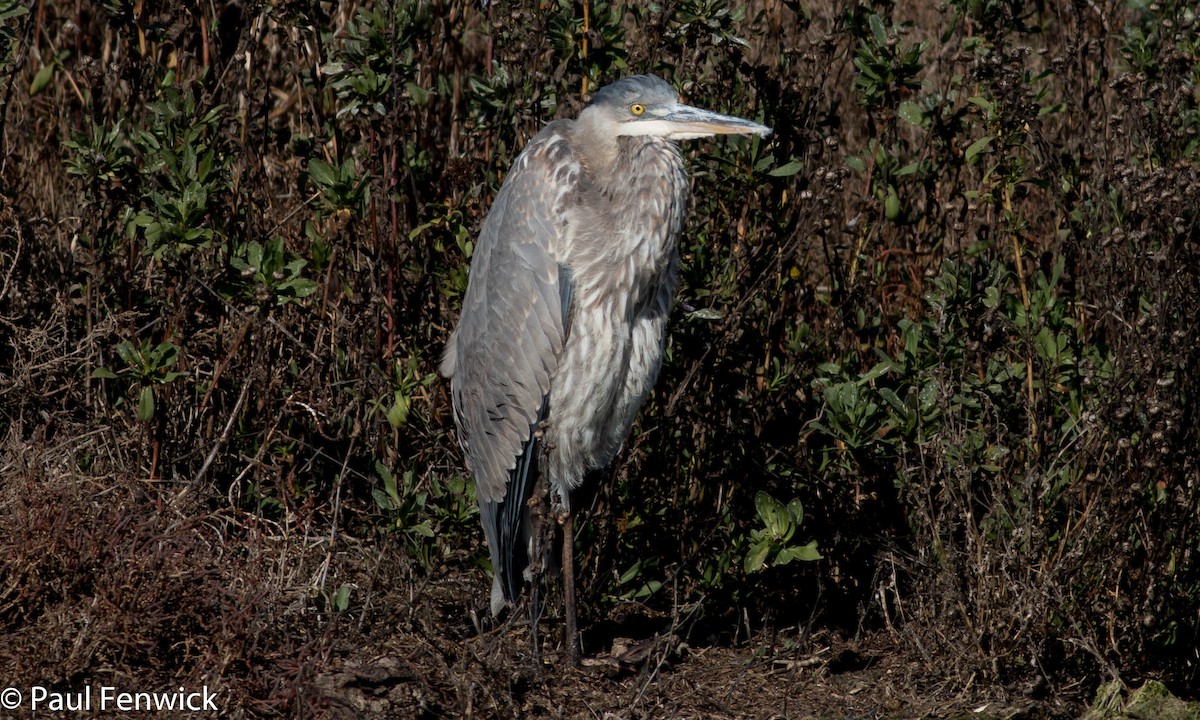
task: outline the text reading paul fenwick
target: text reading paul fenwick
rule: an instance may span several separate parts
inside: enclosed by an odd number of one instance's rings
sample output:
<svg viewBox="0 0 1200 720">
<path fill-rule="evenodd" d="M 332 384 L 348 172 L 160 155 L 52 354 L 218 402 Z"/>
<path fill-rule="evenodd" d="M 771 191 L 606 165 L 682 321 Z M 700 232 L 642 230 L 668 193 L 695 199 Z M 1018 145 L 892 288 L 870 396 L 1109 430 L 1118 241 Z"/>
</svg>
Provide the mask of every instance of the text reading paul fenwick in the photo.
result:
<svg viewBox="0 0 1200 720">
<path fill-rule="evenodd" d="M 0 709 L 11 711 L 19 709 L 76 712 L 130 712 L 185 711 L 191 712 L 218 711 L 217 694 L 206 686 L 197 691 L 190 691 L 182 687 L 171 690 L 155 692 L 128 691 L 112 686 L 86 686 L 77 690 L 61 690 L 35 685 L 28 688 L 8 687 L 0 692 Z"/>
</svg>

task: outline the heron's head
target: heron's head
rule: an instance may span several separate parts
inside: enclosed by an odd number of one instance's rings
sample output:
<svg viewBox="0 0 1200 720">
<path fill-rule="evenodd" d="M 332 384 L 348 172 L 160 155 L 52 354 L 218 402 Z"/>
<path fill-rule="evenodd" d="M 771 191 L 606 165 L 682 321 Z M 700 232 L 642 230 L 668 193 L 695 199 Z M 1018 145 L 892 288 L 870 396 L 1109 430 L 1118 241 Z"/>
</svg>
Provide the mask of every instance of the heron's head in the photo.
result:
<svg viewBox="0 0 1200 720">
<path fill-rule="evenodd" d="M 675 140 L 699 138 L 720 134 L 756 134 L 764 138 L 771 133 L 771 128 L 740 118 L 721 114 L 680 103 L 678 95 L 668 82 L 656 76 L 640 75 L 625 78 L 600 89 L 584 111 L 596 128 L 616 136 L 652 136 Z"/>
</svg>

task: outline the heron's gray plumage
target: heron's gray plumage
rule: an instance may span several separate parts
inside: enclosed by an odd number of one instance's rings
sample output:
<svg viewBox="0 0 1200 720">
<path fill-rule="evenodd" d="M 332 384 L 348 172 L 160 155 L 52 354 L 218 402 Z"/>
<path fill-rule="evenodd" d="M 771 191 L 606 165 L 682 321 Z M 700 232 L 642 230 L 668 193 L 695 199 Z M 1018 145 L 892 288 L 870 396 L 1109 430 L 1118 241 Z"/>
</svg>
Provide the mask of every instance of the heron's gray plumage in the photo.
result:
<svg viewBox="0 0 1200 720">
<path fill-rule="evenodd" d="M 656 76 L 636 76 L 602 88 L 577 119 L 551 122 L 532 140 L 513 165 L 483 225 L 473 258 L 460 322 L 449 340 L 441 370 L 450 379 L 459 438 L 476 485 L 483 524 L 496 576 L 491 598 L 494 613 L 517 595 L 528 550 L 528 501 L 538 472 L 547 478 L 556 505 L 569 512 L 571 494 L 588 471 L 606 465 L 619 449 L 657 377 L 662 359 L 666 324 L 678 283 L 678 242 L 689 199 L 688 178 L 675 140 L 726 132 L 770 132 L 761 125 L 680 105 L 671 85 Z"/>
</svg>

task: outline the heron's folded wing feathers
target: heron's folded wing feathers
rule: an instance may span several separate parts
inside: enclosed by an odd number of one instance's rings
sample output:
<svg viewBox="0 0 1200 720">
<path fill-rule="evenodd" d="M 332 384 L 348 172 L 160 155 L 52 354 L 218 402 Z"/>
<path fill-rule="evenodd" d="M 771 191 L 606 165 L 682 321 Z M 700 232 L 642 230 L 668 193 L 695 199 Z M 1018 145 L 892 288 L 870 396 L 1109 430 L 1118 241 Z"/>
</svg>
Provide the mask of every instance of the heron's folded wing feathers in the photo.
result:
<svg viewBox="0 0 1200 720">
<path fill-rule="evenodd" d="M 506 595 L 515 596 L 520 552 L 521 514 L 536 474 L 537 429 L 546 411 L 550 383 L 564 345 L 571 292 L 569 271 L 562 263 L 562 243 L 567 230 L 565 217 L 581 168 L 566 138 L 551 124 L 532 141 L 513 166 L 481 230 L 470 270 L 470 278 L 460 323 L 449 344 L 442 370 L 452 377 L 453 397 L 460 439 L 477 486 L 483 523 L 498 576 L 502 576 Z"/>
<path fill-rule="evenodd" d="M 454 396 L 469 465 L 479 486 L 480 500 L 503 501 L 507 493 L 508 476 L 535 426 L 565 339 L 566 295 L 560 281 L 564 271 L 560 266 L 562 237 L 565 233 L 565 209 L 578 174 L 578 163 L 565 139 L 549 128 L 533 140 L 514 165 L 483 225 L 472 262 L 469 286 L 452 350 L 456 352 L 453 370 Z"/>
</svg>

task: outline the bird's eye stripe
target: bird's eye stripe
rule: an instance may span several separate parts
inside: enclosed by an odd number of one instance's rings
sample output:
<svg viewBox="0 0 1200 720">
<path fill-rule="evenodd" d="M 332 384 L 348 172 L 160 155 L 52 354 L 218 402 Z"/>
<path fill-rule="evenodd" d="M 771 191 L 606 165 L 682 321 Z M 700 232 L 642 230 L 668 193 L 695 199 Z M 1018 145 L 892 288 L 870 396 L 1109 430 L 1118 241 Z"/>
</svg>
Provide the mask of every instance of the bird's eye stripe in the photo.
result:
<svg viewBox="0 0 1200 720">
<path fill-rule="evenodd" d="M 640 104 L 633 104 L 630 108 L 631 112 L 636 116 L 642 115 L 645 111 L 644 105 Z"/>
</svg>

